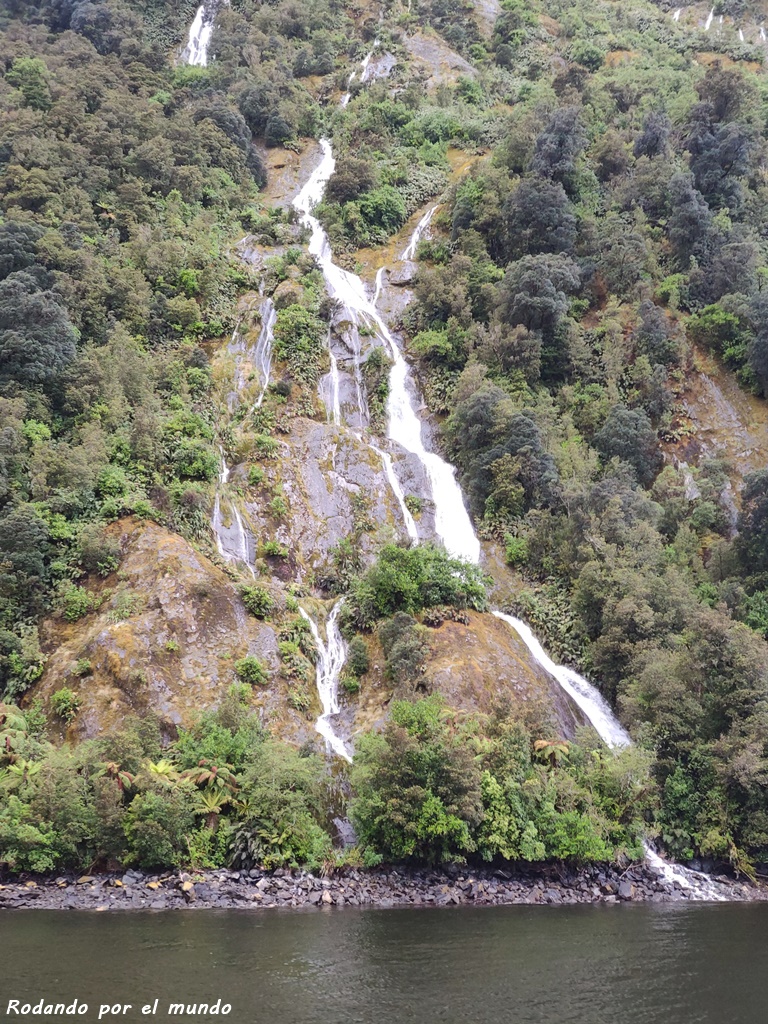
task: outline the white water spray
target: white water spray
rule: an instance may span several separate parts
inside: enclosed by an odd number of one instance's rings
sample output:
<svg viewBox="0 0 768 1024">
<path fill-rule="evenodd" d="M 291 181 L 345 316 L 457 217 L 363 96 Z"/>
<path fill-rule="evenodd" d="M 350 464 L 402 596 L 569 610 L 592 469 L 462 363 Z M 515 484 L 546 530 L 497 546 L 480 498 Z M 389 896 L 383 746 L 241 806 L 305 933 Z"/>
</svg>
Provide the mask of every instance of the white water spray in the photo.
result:
<svg viewBox="0 0 768 1024">
<path fill-rule="evenodd" d="M 323 711 L 316 723 L 316 730 L 324 738 L 329 749 L 337 756 L 351 764 L 352 758 L 344 741 L 335 731 L 332 719 L 339 714 L 338 693 L 339 682 L 346 656 L 346 649 L 337 624 L 337 620 L 343 601 L 339 600 L 334 606 L 326 622 L 326 642 L 322 639 L 317 622 L 303 608 L 299 608 L 300 614 L 308 623 L 317 648 L 318 658 L 316 673 L 318 693 Z"/>
<path fill-rule="evenodd" d="M 713 7 L 710 12 L 708 16 L 704 27 L 704 31 L 709 31 L 715 15 L 715 8 Z"/>
<path fill-rule="evenodd" d="M 207 54 L 213 30 L 213 17 L 206 11 L 206 7 L 203 3 L 198 9 L 189 31 L 188 42 L 181 56 L 181 62 L 194 66 L 207 66 Z"/>
<path fill-rule="evenodd" d="M 221 465 L 211 522 L 219 554 L 227 561 L 245 564 L 252 576 L 256 576 L 251 563 L 249 537 L 241 514 L 234 500 L 227 500 L 231 516 L 230 524 L 226 524 L 222 511 L 222 493 L 228 482 L 230 473 L 223 451 L 221 449 Z"/>
<path fill-rule="evenodd" d="M 760 26 L 760 37 L 761 41 L 765 42 L 766 40 L 766 32 L 764 26 Z"/>
<path fill-rule="evenodd" d="M 329 295 L 341 303 L 356 327 L 362 322 L 376 327 L 389 338 L 389 333 L 365 292 L 365 286 L 359 277 L 343 269 L 334 263 L 331 248 L 326 233 L 312 211 L 322 197 L 326 184 L 336 167 L 330 143 L 327 139 L 321 139 L 322 158 L 294 200 L 293 205 L 301 215 L 301 223 L 310 230 L 309 253 L 315 257 L 322 271 Z M 395 476 L 391 458 L 385 453 L 371 445 L 382 459 L 387 476 L 400 507 L 404 523 L 409 536 L 413 540 L 419 540 L 413 518 L 405 503 L 405 496 Z M 420 431 L 420 424 L 413 413 L 413 417 Z M 397 348 L 391 343 L 390 349 Z M 359 375 L 359 365 L 355 371 Z"/>
<path fill-rule="evenodd" d="M 252 409 L 261 407 L 270 379 L 272 356 L 273 331 L 277 316 L 272 299 L 267 297 L 261 307 L 262 324 L 259 336 L 255 348 L 253 358 L 254 364 L 261 378 L 260 392 Z"/>
<path fill-rule="evenodd" d="M 742 43 L 746 40 L 745 39 L 743 29 L 739 28 L 739 38 Z"/>
<path fill-rule="evenodd" d="M 677 9 L 673 16 L 673 21 L 678 22 L 679 22 L 682 12 L 682 8 L 678 9 Z"/>
<path fill-rule="evenodd" d="M 506 622 L 518 634 L 536 662 L 559 683 L 562 689 L 566 691 L 583 712 L 603 742 L 612 749 L 619 749 L 629 746 L 631 742 L 629 735 L 616 719 L 611 709 L 595 687 L 572 669 L 556 664 L 547 654 L 531 629 L 525 622 L 510 615 L 494 610 L 493 615 Z"/>
<path fill-rule="evenodd" d="M 400 258 L 403 262 L 413 260 L 418 245 L 424 233 L 428 227 L 434 215 L 438 208 L 438 203 L 427 211 L 419 221 L 406 248 L 403 252 Z"/>
</svg>

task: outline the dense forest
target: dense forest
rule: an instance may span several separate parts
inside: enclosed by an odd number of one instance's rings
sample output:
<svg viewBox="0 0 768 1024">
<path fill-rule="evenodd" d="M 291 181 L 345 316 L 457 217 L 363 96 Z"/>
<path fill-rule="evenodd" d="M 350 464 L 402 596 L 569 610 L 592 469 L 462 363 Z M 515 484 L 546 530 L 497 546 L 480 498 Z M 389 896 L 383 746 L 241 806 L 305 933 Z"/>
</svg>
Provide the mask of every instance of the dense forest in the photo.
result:
<svg viewBox="0 0 768 1024">
<path fill-rule="evenodd" d="M 234 0 L 218 7 L 207 66 L 178 61 L 196 4 L 140 0 L 9 0 L 0 20 L 0 698 L 0 867 L 48 871 L 118 862 L 144 867 L 458 861 L 608 860 L 640 857 L 646 835 L 679 860 L 703 855 L 750 874 L 768 855 L 768 466 L 745 472 L 702 449 L 688 466 L 685 389 L 705 358 L 759 402 L 768 400 L 768 96 L 761 5 L 729 0 L 714 5 L 726 27 L 704 32 L 705 12 L 638 0 L 503 0 L 498 8 L 462 0 L 365 3 Z M 242 657 L 225 701 L 170 737 L 150 717 L 81 743 L 60 742 L 91 672 L 87 657 L 47 703 L 34 696 L 48 657 L 39 630 L 46 619 L 77 623 L 98 607 L 93 582 L 119 578 L 121 551 L 111 527 L 121 519 L 155 522 L 215 558 L 209 523 L 223 444 L 249 453 L 248 486 L 263 489 L 279 436 L 298 418 L 326 419 L 317 391 L 335 310 L 294 212 L 267 199 L 275 152 L 299 155 L 320 136 L 332 139 L 337 164 L 317 212 L 340 262 L 354 270 L 430 203 L 441 205 L 420 247 L 412 298 L 396 323 L 483 543 L 500 550 L 516 594 L 507 608 L 531 622 L 552 653 L 592 678 L 632 735 L 634 747 L 610 754 L 589 729 L 562 739 L 546 709 L 498 702 L 489 714 L 463 714 L 417 686 L 434 622 L 489 608 L 492 580 L 429 543 L 408 549 L 387 538 L 370 558 L 365 509 L 322 573 L 296 581 L 271 571 L 290 554 L 274 540 L 263 539 L 254 578 L 231 574 L 249 614 L 275 624 L 294 708 L 306 712 L 317 651 L 296 600 L 309 591 L 344 596 L 345 694 L 354 701 L 378 643 L 395 696 L 386 726 L 359 738 L 346 789 L 360 846 L 334 853 L 328 826 L 327 764 L 311 744 L 297 747 L 273 736 L 249 701 L 269 675 L 258 657 Z M 275 295 L 278 376 L 261 406 L 220 434 L 221 403 L 211 344 L 233 333 L 241 295 L 264 289 L 264 274 L 238 256 L 237 242 L 246 234 L 266 253 L 266 288 Z M 373 433 L 386 421 L 388 358 L 376 349 L 364 366 Z M 385 75 L 352 82 L 345 107 L 337 99 L 373 40 L 392 59 Z M 454 57 L 451 73 L 426 71 L 414 39 L 434 41 Z M 267 493 L 273 522 L 290 516 L 283 493 Z"/>
</svg>

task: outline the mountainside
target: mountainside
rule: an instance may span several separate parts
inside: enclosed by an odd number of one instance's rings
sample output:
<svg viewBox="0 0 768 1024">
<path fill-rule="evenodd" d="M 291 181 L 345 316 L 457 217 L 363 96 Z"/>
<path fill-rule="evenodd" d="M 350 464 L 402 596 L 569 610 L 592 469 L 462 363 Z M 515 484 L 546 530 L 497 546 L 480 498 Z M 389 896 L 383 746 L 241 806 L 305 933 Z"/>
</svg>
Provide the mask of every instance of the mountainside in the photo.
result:
<svg viewBox="0 0 768 1024">
<path fill-rule="evenodd" d="M 351 813 L 360 847 L 335 856 L 376 860 L 602 860 L 639 856 L 648 837 L 681 860 L 704 856 L 748 873 L 768 858 L 768 467 L 768 345 L 766 184 L 768 5 L 724 0 L 713 7 L 636 1 L 308 3 L 15 0 L 0 20 L 0 679 L 5 757 L 0 763 L 0 863 L 17 870 L 120 861 L 140 864 L 315 863 L 331 857 L 327 818 Z"/>
</svg>

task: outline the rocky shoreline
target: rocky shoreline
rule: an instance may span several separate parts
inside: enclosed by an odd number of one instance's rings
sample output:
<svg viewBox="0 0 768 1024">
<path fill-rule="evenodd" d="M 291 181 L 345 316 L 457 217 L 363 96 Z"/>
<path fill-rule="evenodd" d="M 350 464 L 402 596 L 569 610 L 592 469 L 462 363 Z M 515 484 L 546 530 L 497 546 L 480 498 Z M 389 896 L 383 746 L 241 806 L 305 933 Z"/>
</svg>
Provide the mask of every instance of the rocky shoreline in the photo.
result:
<svg viewBox="0 0 768 1024">
<path fill-rule="evenodd" d="M 48 877 L 23 877 L 0 885 L 0 909 L 77 910 L 92 911 L 198 909 L 328 909 L 333 907 L 468 906 L 614 904 L 626 902 L 674 902 L 708 899 L 726 901 L 768 900 L 768 889 L 722 876 L 708 877 L 709 896 L 695 893 L 680 883 L 659 876 L 644 863 L 624 869 L 591 866 L 578 871 L 551 865 L 514 871 L 428 870 L 345 870 L 327 878 L 303 871 L 277 870 L 273 872 L 218 870 L 189 873 L 181 872 L 154 875 L 131 870 L 116 874 Z"/>
</svg>

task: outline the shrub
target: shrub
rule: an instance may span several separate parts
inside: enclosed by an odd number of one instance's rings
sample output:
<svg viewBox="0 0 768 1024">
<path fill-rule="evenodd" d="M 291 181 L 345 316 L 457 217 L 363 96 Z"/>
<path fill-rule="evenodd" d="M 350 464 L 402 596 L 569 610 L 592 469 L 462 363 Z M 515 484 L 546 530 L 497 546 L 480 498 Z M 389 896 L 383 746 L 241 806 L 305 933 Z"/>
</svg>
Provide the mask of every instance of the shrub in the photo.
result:
<svg viewBox="0 0 768 1024">
<path fill-rule="evenodd" d="M 359 629 L 369 630 L 378 619 L 389 617 L 399 611 L 412 614 L 432 606 L 442 604 L 484 610 L 486 602 L 484 575 L 479 568 L 459 559 L 451 558 L 443 549 L 430 544 L 407 549 L 392 544 L 383 548 L 375 565 L 353 582 L 348 600 L 351 617 Z"/>
<path fill-rule="evenodd" d="M 81 706 L 81 699 L 74 691 L 65 687 L 53 693 L 50 700 L 52 712 L 58 717 L 67 723 L 71 723 L 77 715 Z"/>
<path fill-rule="evenodd" d="M 257 584 L 243 586 L 240 591 L 243 602 L 249 612 L 257 618 L 262 619 L 266 618 L 274 608 L 274 600 L 268 591 L 263 587 Z"/>
<path fill-rule="evenodd" d="M 262 550 L 265 557 L 282 558 L 288 558 L 288 549 L 274 540 L 268 540 L 263 545 Z"/>
<path fill-rule="evenodd" d="M 367 647 L 362 637 L 356 635 L 348 645 L 346 665 L 349 671 L 356 677 L 364 675 L 369 671 L 370 665 L 370 660 Z"/>
<path fill-rule="evenodd" d="M 508 565 L 513 566 L 523 565 L 527 563 L 529 555 L 528 543 L 525 538 L 516 537 L 508 534 L 505 538 L 505 558 Z"/>
<path fill-rule="evenodd" d="M 300 712 L 305 713 L 310 709 L 312 702 L 312 697 L 305 683 L 300 682 L 296 682 L 289 687 L 288 702 L 291 707 Z"/>
<path fill-rule="evenodd" d="M 62 605 L 64 617 L 68 622 L 73 622 L 78 620 L 90 612 L 94 608 L 95 603 L 88 591 L 79 586 L 73 585 L 65 590 L 62 599 Z"/>
<path fill-rule="evenodd" d="M 259 659 L 251 655 L 247 655 L 235 663 L 235 671 L 239 679 L 251 685 L 265 685 L 268 681 L 268 674 L 266 669 Z"/>
</svg>

